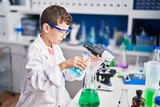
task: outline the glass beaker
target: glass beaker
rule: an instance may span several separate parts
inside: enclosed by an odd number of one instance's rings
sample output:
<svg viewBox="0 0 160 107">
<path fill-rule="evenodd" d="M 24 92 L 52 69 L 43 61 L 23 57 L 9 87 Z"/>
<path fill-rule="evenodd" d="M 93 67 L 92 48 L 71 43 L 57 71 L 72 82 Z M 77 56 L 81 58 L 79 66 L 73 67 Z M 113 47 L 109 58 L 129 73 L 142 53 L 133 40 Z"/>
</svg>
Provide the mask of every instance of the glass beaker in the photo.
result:
<svg viewBox="0 0 160 107">
<path fill-rule="evenodd" d="M 121 68 L 126 69 L 128 68 L 128 65 L 126 57 L 126 50 L 125 49 L 126 47 L 123 43 L 121 46 L 121 50 L 119 54 L 118 59 L 116 61 L 116 66 Z"/>
<path fill-rule="evenodd" d="M 121 94 L 117 107 L 130 107 L 128 100 L 128 93 L 127 95 L 128 90 L 126 89 L 121 89 Z"/>
<path fill-rule="evenodd" d="M 145 102 L 145 107 L 152 107 L 152 101 L 153 95 L 156 89 L 158 89 L 160 77 L 160 72 L 159 70 L 160 66 L 160 62 L 156 61 L 148 61 L 148 62 L 144 64 L 144 71 L 146 75 L 145 90 L 145 94 L 144 96 L 146 101 Z"/>
<path fill-rule="evenodd" d="M 79 103 L 80 107 L 98 107 L 100 104 L 99 96 L 98 95 L 95 84 L 95 77 L 96 73 L 102 62 L 102 60 L 94 61 L 90 61 L 89 59 L 87 68 L 86 73 L 86 75 L 84 80 L 84 84 L 82 92 L 80 96 Z"/>
</svg>

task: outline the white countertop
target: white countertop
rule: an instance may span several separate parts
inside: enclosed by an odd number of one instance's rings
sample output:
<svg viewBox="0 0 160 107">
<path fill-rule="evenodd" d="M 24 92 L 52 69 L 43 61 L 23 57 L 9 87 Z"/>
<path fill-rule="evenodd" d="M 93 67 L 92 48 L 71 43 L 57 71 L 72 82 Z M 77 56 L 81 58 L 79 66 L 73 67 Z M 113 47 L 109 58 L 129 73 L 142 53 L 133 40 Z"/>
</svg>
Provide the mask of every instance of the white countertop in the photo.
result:
<svg viewBox="0 0 160 107">
<path fill-rule="evenodd" d="M 11 44 L 17 45 L 28 46 L 31 42 L 28 40 L 0 40 L 0 43 Z"/>
<path fill-rule="evenodd" d="M 123 84 L 123 82 L 121 78 L 119 78 L 115 75 L 112 79 L 111 77 L 111 82 L 115 89 L 115 90 L 111 92 L 103 91 L 98 90 L 98 94 L 100 99 L 100 106 L 98 107 L 117 107 L 118 102 L 120 97 L 121 91 L 121 89 L 128 89 L 128 99 L 130 106 L 132 102 L 132 99 L 135 95 L 136 97 L 136 90 L 139 89 L 144 90 L 145 86 L 143 85 L 127 85 Z M 78 103 L 80 95 L 82 90 L 81 89 L 73 99 L 69 105 L 68 107 L 79 107 Z M 128 72 L 127 70 L 127 73 L 132 73 L 133 71 L 131 70 L 134 70 L 134 66 L 130 67 L 131 68 Z M 144 96 L 144 93 L 143 94 Z"/>
</svg>

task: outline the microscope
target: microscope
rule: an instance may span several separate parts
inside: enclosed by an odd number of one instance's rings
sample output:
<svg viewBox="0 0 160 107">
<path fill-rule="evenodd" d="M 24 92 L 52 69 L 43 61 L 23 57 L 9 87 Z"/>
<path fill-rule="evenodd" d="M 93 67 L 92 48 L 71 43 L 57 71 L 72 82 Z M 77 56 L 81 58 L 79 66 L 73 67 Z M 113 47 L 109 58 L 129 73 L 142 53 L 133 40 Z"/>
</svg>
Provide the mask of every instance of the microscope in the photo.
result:
<svg viewBox="0 0 160 107">
<path fill-rule="evenodd" d="M 110 50 L 106 49 L 99 45 L 92 45 L 88 43 L 84 45 L 85 48 L 89 50 L 92 54 L 96 56 L 98 55 L 104 60 L 97 71 L 96 76 L 96 78 L 94 78 L 98 81 L 96 81 L 96 85 L 98 90 L 111 91 L 115 90 L 114 89 L 114 87 L 112 85 L 110 80 L 112 76 L 113 77 L 116 73 L 116 70 L 112 69 L 109 68 L 108 62 L 112 61 L 114 58 L 114 56 Z"/>
<path fill-rule="evenodd" d="M 116 73 L 116 70 L 114 69 L 110 69 L 108 63 L 108 61 L 104 60 L 104 62 L 103 62 L 98 70 L 98 72 L 96 74 L 97 84 L 96 82 L 97 88 L 97 89 L 107 91 L 113 91 L 114 90 L 114 86 L 113 88 L 112 84 L 110 80 L 112 76 L 113 77 Z"/>
</svg>

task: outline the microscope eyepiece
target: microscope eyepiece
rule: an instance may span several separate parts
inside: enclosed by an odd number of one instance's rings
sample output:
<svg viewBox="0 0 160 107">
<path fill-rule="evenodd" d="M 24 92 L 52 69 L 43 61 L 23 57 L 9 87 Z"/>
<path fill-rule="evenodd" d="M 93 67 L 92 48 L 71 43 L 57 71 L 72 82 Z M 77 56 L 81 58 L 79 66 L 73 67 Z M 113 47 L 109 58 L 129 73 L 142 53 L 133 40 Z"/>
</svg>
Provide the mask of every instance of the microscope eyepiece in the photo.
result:
<svg viewBox="0 0 160 107">
<path fill-rule="evenodd" d="M 90 44 L 88 43 L 83 46 L 90 51 L 91 51 L 93 50 L 93 46 Z"/>
<path fill-rule="evenodd" d="M 92 45 L 88 43 L 84 45 L 85 48 L 90 51 L 93 55 L 97 56 L 98 55 L 103 58 L 107 60 L 108 61 L 112 61 L 110 60 L 114 59 L 114 55 L 108 50 L 105 49 L 99 45 Z"/>
</svg>

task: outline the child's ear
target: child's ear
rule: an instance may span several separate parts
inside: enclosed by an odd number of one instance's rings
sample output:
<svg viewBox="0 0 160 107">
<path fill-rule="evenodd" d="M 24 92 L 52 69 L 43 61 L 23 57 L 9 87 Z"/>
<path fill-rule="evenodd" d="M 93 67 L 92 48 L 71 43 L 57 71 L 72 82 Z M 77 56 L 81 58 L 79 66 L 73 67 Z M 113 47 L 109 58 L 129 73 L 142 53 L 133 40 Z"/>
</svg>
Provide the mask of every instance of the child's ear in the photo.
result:
<svg viewBox="0 0 160 107">
<path fill-rule="evenodd" d="M 46 23 L 45 23 L 41 26 L 43 27 L 43 31 L 46 33 L 50 32 L 49 31 L 49 25 Z"/>
</svg>

